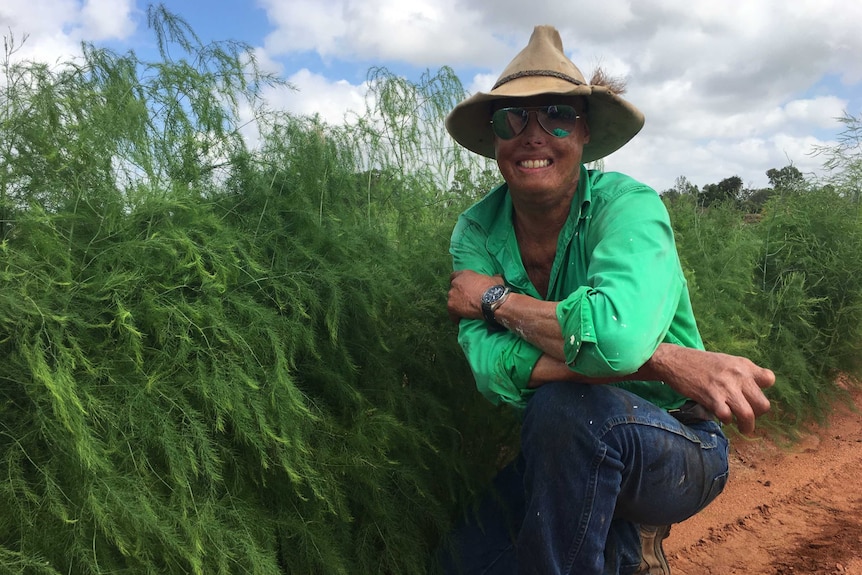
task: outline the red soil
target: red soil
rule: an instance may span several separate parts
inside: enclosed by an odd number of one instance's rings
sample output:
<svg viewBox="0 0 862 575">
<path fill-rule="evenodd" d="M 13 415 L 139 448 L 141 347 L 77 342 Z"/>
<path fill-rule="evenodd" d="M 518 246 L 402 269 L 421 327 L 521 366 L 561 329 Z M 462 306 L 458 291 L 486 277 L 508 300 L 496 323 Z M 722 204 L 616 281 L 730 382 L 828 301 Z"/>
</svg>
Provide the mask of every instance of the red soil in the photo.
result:
<svg viewBox="0 0 862 575">
<path fill-rule="evenodd" d="M 862 424 L 862 390 L 855 388 L 844 401 L 837 404 L 825 425 L 811 428 L 793 445 L 779 446 L 774 441 L 734 436 L 731 446 L 731 478 L 723 494 L 700 514 L 674 527 L 664 545 L 674 575 L 862 575 Z"/>
</svg>

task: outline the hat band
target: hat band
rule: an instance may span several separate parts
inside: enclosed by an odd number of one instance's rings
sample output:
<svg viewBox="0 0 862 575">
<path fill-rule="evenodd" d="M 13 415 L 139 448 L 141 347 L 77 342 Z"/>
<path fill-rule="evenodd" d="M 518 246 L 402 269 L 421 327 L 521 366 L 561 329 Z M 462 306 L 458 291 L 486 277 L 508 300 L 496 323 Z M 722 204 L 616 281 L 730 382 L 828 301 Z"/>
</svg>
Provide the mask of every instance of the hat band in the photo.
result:
<svg viewBox="0 0 862 575">
<path fill-rule="evenodd" d="M 504 84 L 516 79 L 524 77 L 539 76 L 545 76 L 554 77 L 578 85 L 585 85 L 585 83 L 570 76 L 563 73 L 550 70 L 528 70 L 519 72 L 500 78 L 494 86 L 493 85 L 492 91 Z"/>
</svg>

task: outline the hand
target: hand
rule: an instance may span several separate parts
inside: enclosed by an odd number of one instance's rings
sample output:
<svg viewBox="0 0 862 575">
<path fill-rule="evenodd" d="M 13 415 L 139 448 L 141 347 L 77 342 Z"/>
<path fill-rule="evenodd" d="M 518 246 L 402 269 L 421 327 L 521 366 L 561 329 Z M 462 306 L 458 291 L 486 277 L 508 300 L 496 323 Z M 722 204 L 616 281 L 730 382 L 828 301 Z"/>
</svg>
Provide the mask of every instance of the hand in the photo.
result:
<svg viewBox="0 0 862 575">
<path fill-rule="evenodd" d="M 489 276 L 468 270 L 454 271 L 450 276 L 450 288 L 448 295 L 447 309 L 450 319 L 457 324 L 462 318 L 471 319 L 483 319 L 481 300 L 486 290 L 491 286 L 503 283 L 502 276 Z"/>
<path fill-rule="evenodd" d="M 771 370 L 758 366 L 746 358 L 719 353 L 702 351 L 669 344 L 661 344 L 645 368 L 654 369 L 659 378 L 678 392 L 698 402 L 725 424 L 731 423 L 735 417 L 740 433 L 750 434 L 754 431 L 756 418 L 770 410 L 770 403 L 762 391 L 775 383 L 775 375 Z"/>
</svg>

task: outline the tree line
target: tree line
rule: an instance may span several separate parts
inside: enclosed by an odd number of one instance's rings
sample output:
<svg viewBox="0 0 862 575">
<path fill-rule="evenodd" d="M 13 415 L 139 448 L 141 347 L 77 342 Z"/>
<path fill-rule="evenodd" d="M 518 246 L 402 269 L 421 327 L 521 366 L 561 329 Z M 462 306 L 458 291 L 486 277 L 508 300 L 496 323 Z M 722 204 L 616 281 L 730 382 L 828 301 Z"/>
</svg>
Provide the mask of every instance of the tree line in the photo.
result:
<svg viewBox="0 0 862 575">
<path fill-rule="evenodd" d="M 770 186 L 763 188 L 746 188 L 742 179 L 736 175 L 723 179 L 717 183 L 707 184 L 700 188 L 693 184 L 684 176 L 679 176 L 672 187 L 661 192 L 663 197 L 669 201 L 674 201 L 683 196 L 688 196 L 696 198 L 697 204 L 704 208 L 721 203 L 730 202 L 746 212 L 754 214 L 759 213 L 770 198 L 775 194 L 784 191 L 796 191 L 806 188 L 809 184 L 802 172 L 792 164 L 779 169 L 771 168 L 765 172 Z"/>
</svg>

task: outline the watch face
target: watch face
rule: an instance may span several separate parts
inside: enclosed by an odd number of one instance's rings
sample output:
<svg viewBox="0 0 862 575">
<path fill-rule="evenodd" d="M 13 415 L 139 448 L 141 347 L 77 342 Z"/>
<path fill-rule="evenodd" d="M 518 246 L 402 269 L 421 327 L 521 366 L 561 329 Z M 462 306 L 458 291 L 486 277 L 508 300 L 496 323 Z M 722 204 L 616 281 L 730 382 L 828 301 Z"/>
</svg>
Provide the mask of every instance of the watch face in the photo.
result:
<svg viewBox="0 0 862 575">
<path fill-rule="evenodd" d="M 483 303 L 492 303 L 498 300 L 502 296 L 505 291 L 505 287 L 502 285 L 496 285 L 489 288 L 484 294 L 482 300 Z"/>
</svg>

